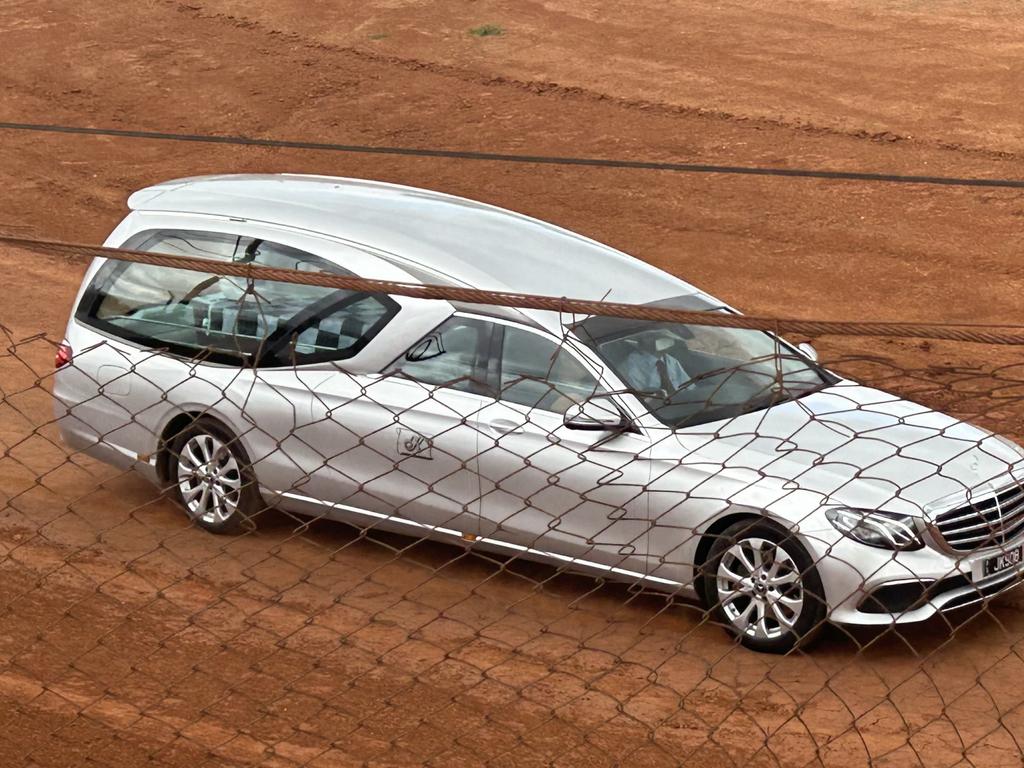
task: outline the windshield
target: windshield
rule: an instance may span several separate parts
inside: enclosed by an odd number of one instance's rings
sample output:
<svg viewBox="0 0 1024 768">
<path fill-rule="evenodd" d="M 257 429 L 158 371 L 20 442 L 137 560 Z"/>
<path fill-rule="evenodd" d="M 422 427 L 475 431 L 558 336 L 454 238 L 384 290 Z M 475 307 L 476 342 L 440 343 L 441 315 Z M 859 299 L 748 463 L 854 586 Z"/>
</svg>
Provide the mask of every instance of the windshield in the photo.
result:
<svg viewBox="0 0 1024 768">
<path fill-rule="evenodd" d="M 660 421 L 673 428 L 692 426 L 742 415 L 811 393 L 834 383 L 835 379 L 817 365 L 771 334 L 759 331 L 665 322 L 594 316 L 573 327 L 575 334 L 601 358 Z M 707 303 L 686 309 L 713 309 Z"/>
</svg>

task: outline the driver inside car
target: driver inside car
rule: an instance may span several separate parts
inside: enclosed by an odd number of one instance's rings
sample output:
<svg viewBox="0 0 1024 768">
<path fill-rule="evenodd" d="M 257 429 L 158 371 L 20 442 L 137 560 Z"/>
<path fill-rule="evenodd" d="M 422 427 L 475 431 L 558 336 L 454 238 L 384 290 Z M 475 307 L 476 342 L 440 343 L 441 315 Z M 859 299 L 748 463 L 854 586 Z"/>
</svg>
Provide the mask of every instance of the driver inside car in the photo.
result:
<svg viewBox="0 0 1024 768">
<path fill-rule="evenodd" d="M 677 358 L 658 351 L 657 346 L 658 337 L 654 334 L 647 333 L 637 335 L 633 348 L 627 355 L 623 363 L 623 374 L 633 388 L 642 391 L 652 392 L 663 391 L 667 394 L 675 393 L 691 378 Z"/>
</svg>

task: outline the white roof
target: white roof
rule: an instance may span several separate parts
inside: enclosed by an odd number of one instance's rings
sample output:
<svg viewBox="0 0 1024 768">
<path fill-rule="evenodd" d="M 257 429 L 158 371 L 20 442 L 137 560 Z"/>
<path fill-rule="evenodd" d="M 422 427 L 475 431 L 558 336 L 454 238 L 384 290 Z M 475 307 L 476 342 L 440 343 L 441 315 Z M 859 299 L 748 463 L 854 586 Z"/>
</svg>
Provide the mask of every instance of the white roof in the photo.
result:
<svg viewBox="0 0 1024 768">
<path fill-rule="evenodd" d="M 605 245 L 556 226 L 497 207 L 437 192 L 369 180 L 297 175 L 223 175 L 169 181 L 134 193 L 128 203 L 133 210 L 209 214 L 273 223 L 355 242 L 389 254 L 388 260 L 400 266 L 417 267 L 410 276 L 421 282 L 431 282 L 422 269 L 441 274 L 449 281 L 480 289 L 638 303 L 644 303 L 697 292 L 692 286 L 667 273 Z"/>
</svg>

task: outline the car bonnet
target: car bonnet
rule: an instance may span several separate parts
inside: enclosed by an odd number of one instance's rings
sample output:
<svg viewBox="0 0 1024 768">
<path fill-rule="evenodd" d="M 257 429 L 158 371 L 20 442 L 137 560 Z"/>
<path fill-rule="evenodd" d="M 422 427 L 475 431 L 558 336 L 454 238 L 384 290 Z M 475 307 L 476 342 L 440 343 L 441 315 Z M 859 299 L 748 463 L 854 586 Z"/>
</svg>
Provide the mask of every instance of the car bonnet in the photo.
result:
<svg viewBox="0 0 1024 768">
<path fill-rule="evenodd" d="M 677 430 L 674 435 L 684 453 L 679 465 L 703 469 L 715 468 L 719 474 L 747 484 L 754 491 L 759 483 L 778 497 L 779 492 L 805 491 L 825 496 L 825 503 L 872 509 L 881 508 L 912 514 L 931 512 L 937 499 L 950 506 L 1014 481 L 1011 472 L 1022 478 L 1024 456 L 1013 446 L 985 430 L 929 408 L 868 387 L 843 382 L 822 391 L 757 412 L 724 421 Z"/>
</svg>

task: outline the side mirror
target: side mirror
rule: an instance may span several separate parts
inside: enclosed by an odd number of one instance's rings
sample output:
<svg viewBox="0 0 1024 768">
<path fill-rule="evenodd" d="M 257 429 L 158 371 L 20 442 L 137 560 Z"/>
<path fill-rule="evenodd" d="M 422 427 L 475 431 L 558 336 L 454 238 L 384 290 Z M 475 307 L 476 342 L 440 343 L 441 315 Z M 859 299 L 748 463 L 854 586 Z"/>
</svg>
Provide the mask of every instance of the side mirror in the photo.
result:
<svg viewBox="0 0 1024 768">
<path fill-rule="evenodd" d="M 569 429 L 585 431 L 621 431 L 631 427 L 631 422 L 608 395 L 597 394 L 582 402 L 571 405 L 564 415 L 564 426 Z"/>
<path fill-rule="evenodd" d="M 797 348 L 804 356 L 814 362 L 819 362 L 819 356 L 817 351 L 814 346 L 805 342 L 799 344 Z"/>
</svg>

